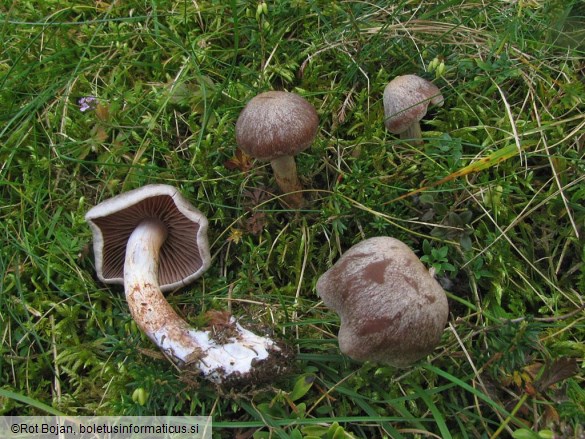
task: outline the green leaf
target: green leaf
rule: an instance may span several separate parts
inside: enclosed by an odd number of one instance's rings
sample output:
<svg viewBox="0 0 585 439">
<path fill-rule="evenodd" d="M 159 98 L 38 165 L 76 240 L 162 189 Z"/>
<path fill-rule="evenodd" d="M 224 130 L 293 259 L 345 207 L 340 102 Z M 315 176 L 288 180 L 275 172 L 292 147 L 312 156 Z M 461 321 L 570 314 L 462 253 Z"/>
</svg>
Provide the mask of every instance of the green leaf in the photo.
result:
<svg viewBox="0 0 585 439">
<path fill-rule="evenodd" d="M 441 433 L 441 438 L 448 439 L 452 437 L 450 434 L 448 426 L 446 425 L 446 421 L 444 416 L 426 391 L 421 388 L 417 386 L 414 386 L 414 389 L 417 395 L 422 399 L 429 409 L 432 414 L 439 429 Z"/>
<path fill-rule="evenodd" d="M 429 240 L 425 239 L 423 242 L 423 251 L 426 256 L 432 252 L 432 248 L 430 243 Z"/>
<path fill-rule="evenodd" d="M 305 436 L 305 439 L 309 437 L 321 437 L 328 433 L 329 428 L 324 426 L 316 425 L 309 425 L 307 426 L 302 427 L 302 432 Z"/>
<path fill-rule="evenodd" d="M 338 426 L 331 437 L 333 439 L 343 439 L 347 437 L 344 429 L 342 426 Z"/>
<path fill-rule="evenodd" d="M 65 416 L 65 414 L 58 410 L 41 402 L 29 397 L 4 389 L 0 389 L 0 396 L 18 401 L 28 405 L 36 408 L 49 414 L 57 416 Z"/>
<path fill-rule="evenodd" d="M 533 432 L 533 431 L 526 429 L 521 429 L 514 432 L 513 431 L 512 437 L 515 439 L 540 439 L 538 434 Z"/>
<path fill-rule="evenodd" d="M 289 396 L 292 401 L 296 401 L 303 397 L 310 389 L 314 383 L 315 377 L 313 374 L 305 374 L 298 378 Z"/>
</svg>

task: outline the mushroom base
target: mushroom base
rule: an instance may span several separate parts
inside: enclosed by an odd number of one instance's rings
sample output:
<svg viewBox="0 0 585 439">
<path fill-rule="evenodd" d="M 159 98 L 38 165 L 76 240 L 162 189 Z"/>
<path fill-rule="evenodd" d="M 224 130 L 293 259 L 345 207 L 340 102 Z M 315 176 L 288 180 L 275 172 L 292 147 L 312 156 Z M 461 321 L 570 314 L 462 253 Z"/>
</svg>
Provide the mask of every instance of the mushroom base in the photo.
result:
<svg viewBox="0 0 585 439">
<path fill-rule="evenodd" d="M 215 331 L 193 331 L 193 337 L 197 339 L 204 351 L 203 356 L 195 363 L 181 365 L 182 369 L 188 370 L 196 369 L 207 379 L 224 387 L 242 387 L 248 385 L 256 385 L 288 372 L 291 368 L 292 353 L 289 348 L 266 337 L 259 336 L 244 328 L 232 316 L 229 320 L 229 332 L 234 334 L 230 337 L 225 339 Z"/>
<path fill-rule="evenodd" d="M 159 220 L 145 220 L 138 225 L 128 240 L 124 270 L 124 281 L 126 296 L 132 316 L 140 328 L 165 354 L 169 359 L 181 369 L 198 370 L 204 377 L 217 384 L 222 384 L 231 380 L 241 380 L 247 376 L 253 376 L 259 364 L 265 364 L 275 357 L 280 357 L 283 351 L 272 339 L 259 336 L 244 328 L 231 316 L 221 337 L 213 331 L 199 331 L 192 328 L 177 314 L 163 296 L 158 283 L 158 263 L 160 249 L 166 237 L 166 228 Z"/>
</svg>

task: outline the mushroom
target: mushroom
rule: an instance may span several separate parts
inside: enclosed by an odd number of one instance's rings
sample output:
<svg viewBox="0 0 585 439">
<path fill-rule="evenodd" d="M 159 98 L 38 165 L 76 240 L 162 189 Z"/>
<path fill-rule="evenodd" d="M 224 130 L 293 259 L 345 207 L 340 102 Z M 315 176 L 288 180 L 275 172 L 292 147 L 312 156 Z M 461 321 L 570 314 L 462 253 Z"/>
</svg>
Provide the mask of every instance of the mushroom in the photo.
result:
<svg viewBox="0 0 585 439">
<path fill-rule="evenodd" d="M 398 76 L 388 83 L 384 90 L 383 99 L 385 118 L 385 125 L 388 130 L 395 134 L 400 134 L 400 138 L 404 140 L 409 139 L 411 143 L 415 145 L 422 144 L 422 137 L 420 125 L 420 120 L 426 115 L 429 102 L 434 105 L 443 106 L 444 99 L 439 89 L 432 83 L 415 75 L 410 74 L 408 75 Z"/>
<path fill-rule="evenodd" d="M 244 380 L 265 366 L 271 371 L 285 353 L 272 339 L 259 336 L 245 329 L 231 315 L 223 326 L 223 337 L 218 337 L 214 327 L 205 331 L 192 329 L 174 310 L 166 300 L 162 293 L 186 285 L 199 277 L 208 269 L 211 260 L 207 237 L 208 222 L 205 216 L 195 208 L 172 186 L 157 184 L 142 187 L 105 201 L 89 210 L 85 216 L 93 232 L 95 261 L 98 278 L 105 283 L 123 284 L 130 311 L 138 326 L 164 353 L 178 368 L 197 369 L 208 379 L 219 384 Z"/>
<path fill-rule="evenodd" d="M 293 208 L 303 207 L 304 201 L 301 184 L 298 180 L 294 156 L 309 147 L 316 136 L 319 120 L 315 108 L 305 99 L 297 94 L 280 91 L 270 91 L 259 94 L 249 101 L 240 114 L 236 124 L 236 141 L 240 149 L 254 158 L 265 161 L 270 161 L 276 181 L 283 194 L 283 201 Z"/>
<path fill-rule="evenodd" d="M 350 248 L 331 268 L 318 279 L 316 289 L 325 304 L 340 315 L 339 346 L 341 351 L 356 360 L 377 362 L 399 367 L 405 367 L 430 353 L 439 342 L 448 317 L 448 305 L 445 292 L 408 246 L 396 239 L 389 237 L 375 237 L 363 241 Z"/>
</svg>

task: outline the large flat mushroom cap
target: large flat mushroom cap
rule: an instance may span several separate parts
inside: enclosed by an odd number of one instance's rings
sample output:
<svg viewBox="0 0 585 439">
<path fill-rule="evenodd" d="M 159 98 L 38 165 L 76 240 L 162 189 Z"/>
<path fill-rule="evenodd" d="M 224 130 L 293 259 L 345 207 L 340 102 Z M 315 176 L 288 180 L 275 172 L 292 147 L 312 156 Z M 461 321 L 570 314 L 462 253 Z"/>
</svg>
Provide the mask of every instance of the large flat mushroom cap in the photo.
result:
<svg viewBox="0 0 585 439">
<path fill-rule="evenodd" d="M 385 125 L 388 130 L 395 134 L 399 134 L 407 130 L 413 123 L 417 123 L 426 115 L 429 103 L 439 106 L 443 105 L 444 99 L 438 87 L 431 82 L 415 75 L 404 75 L 396 77 L 388 83 L 384 90 L 383 99 L 385 118 Z"/>
<path fill-rule="evenodd" d="M 190 283 L 199 277 L 208 269 L 211 260 L 207 236 L 208 221 L 204 215 L 194 207 L 172 186 L 160 184 L 152 184 L 124 193 L 103 202 L 89 210 L 85 217 L 91 227 L 93 234 L 95 261 L 98 278 L 105 283 L 123 284 L 124 265 L 127 241 L 138 224 L 145 219 L 158 219 L 166 226 L 168 235 L 160 251 L 159 268 L 159 281 L 161 291 L 168 291 Z"/>
<path fill-rule="evenodd" d="M 247 154 L 260 160 L 271 160 L 283 156 L 293 156 L 309 147 L 316 136 L 319 120 L 315 108 L 304 98 L 294 93 L 279 91 L 269 91 L 257 95 L 248 102 L 242 111 L 236 123 L 236 140 L 239 147 Z"/>
</svg>

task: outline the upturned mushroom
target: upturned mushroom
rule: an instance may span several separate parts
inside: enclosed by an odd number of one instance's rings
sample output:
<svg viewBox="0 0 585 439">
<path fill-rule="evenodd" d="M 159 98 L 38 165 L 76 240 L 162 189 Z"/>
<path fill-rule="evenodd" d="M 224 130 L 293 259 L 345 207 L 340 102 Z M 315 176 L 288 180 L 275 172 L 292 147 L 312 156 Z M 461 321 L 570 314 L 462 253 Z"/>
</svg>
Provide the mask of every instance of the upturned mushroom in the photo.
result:
<svg viewBox="0 0 585 439">
<path fill-rule="evenodd" d="M 280 346 L 271 339 L 259 336 L 245 329 L 231 315 L 222 326 L 223 337 L 218 337 L 213 327 L 209 330 L 195 330 L 173 310 L 162 293 L 185 285 L 200 277 L 208 268 L 211 260 L 207 236 L 208 221 L 204 215 L 190 204 L 174 187 L 166 185 L 148 185 L 105 201 L 89 210 L 85 216 L 93 232 L 95 261 L 98 278 L 105 283 L 123 284 L 130 311 L 138 326 L 164 353 L 180 369 L 198 370 L 208 379 L 219 384 L 241 381 L 262 371 L 273 373 L 286 356 Z"/>
<path fill-rule="evenodd" d="M 438 344 L 448 318 L 448 305 L 445 292 L 407 245 L 392 237 L 375 237 L 363 241 L 350 248 L 331 268 L 318 279 L 316 289 L 325 304 L 339 314 L 341 323 L 338 338 L 340 350 L 355 360 L 377 362 L 404 368 L 430 353 Z"/>
<path fill-rule="evenodd" d="M 315 108 L 305 99 L 297 94 L 280 91 L 269 91 L 256 96 L 249 101 L 240 114 L 236 124 L 236 141 L 240 149 L 250 156 L 263 161 L 270 161 L 277 184 L 284 195 L 283 202 L 293 208 L 303 207 L 304 201 L 301 185 L 298 178 L 294 156 L 309 147 L 316 136 L 319 120 Z"/>
<path fill-rule="evenodd" d="M 406 140 L 415 145 L 422 144 L 422 136 L 420 124 L 420 120 L 426 115 L 429 103 L 439 106 L 443 105 L 444 99 L 439 89 L 432 83 L 415 75 L 410 74 L 408 75 L 398 76 L 388 83 L 384 90 L 383 99 L 385 118 L 385 126 L 392 134 L 399 134 L 401 139 Z"/>
</svg>

